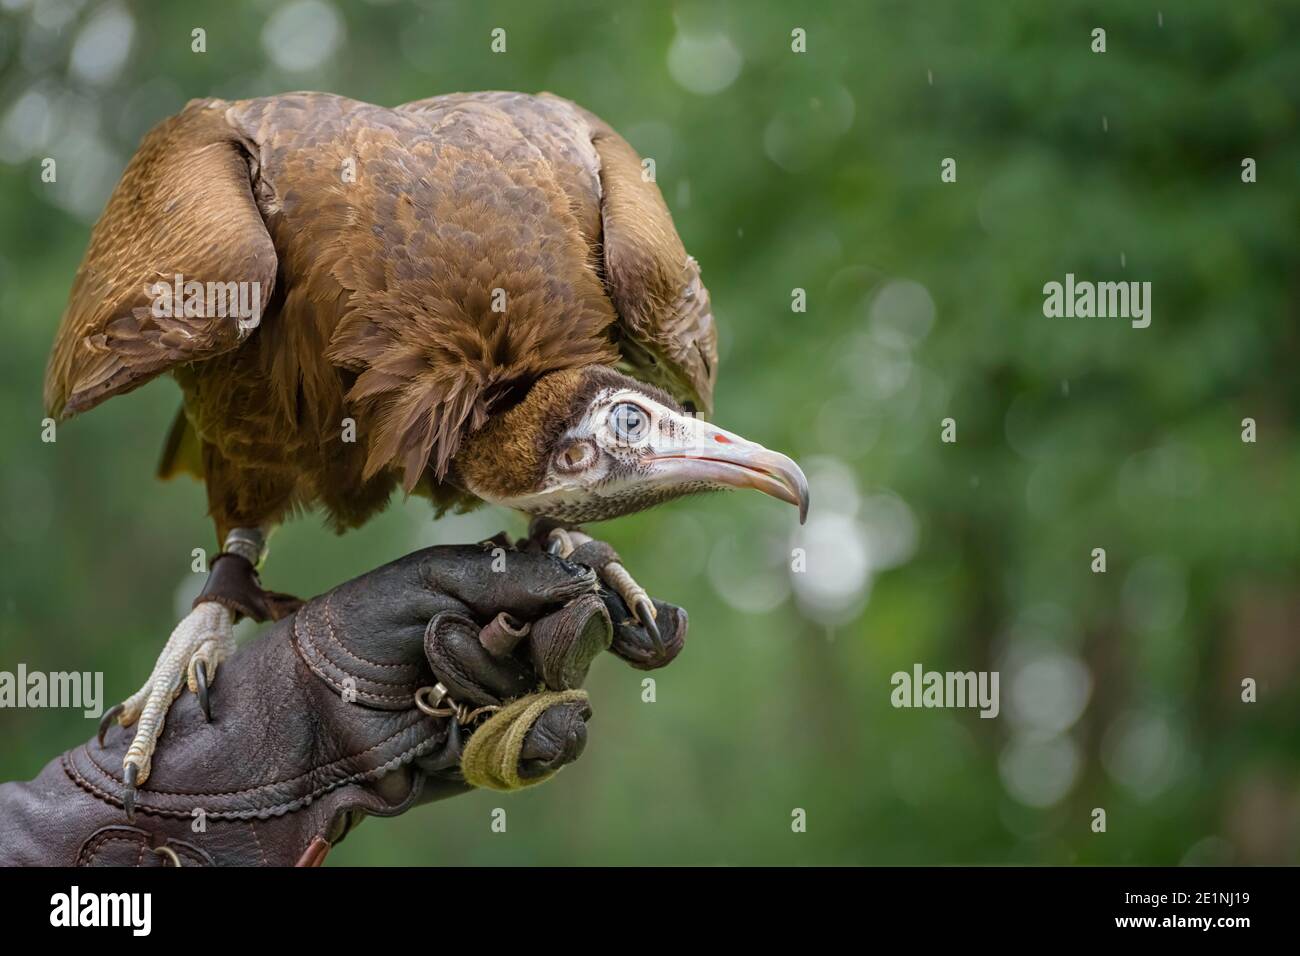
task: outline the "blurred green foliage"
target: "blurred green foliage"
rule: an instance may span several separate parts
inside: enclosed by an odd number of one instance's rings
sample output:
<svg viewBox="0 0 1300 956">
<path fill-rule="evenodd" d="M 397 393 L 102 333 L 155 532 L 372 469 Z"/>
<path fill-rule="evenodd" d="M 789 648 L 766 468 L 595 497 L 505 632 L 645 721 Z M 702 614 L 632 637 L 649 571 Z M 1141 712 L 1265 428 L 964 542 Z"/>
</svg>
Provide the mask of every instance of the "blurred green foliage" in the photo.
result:
<svg viewBox="0 0 1300 956">
<path fill-rule="evenodd" d="M 550 90 L 593 108 L 656 162 L 657 179 L 710 288 L 723 337 L 717 420 L 805 463 L 814 480 L 813 521 L 800 532 L 790 510 L 753 494 L 691 499 L 598 528 L 652 592 L 687 606 L 693 622 L 687 650 L 642 702 L 642 676 L 609 657 L 592 669 L 593 733 L 586 756 L 549 785 L 508 797 L 482 792 L 359 829 L 333 856 L 340 863 L 1060 863 L 1296 862 L 1300 857 L 1300 467 L 1297 297 L 1300 11 L 1296 4 L 1158 3 L 366 3 L 337 0 L 106 4 L 4 0 L 0 23 L 0 306 L 5 340 L 0 350 L 0 669 L 103 670 L 110 703 L 138 687 L 197 582 L 189 552 L 214 544 L 197 483 L 157 483 L 152 474 L 179 392 L 163 379 L 60 427 L 56 444 L 40 442 L 42 368 L 91 224 L 143 132 L 193 97 L 241 98 L 310 87 L 386 105 L 471 88 Z M 396 502 L 380 521 L 339 539 L 308 516 L 277 533 L 266 573 L 270 586 L 309 595 L 424 543 L 477 540 L 520 519 L 491 511 L 435 523 L 423 502 Z M 1000 669 L 1003 713 L 891 708 L 889 675 L 919 663 L 933 670 Z M 0 711 L 0 779 L 26 777 L 94 730 L 76 711 Z M 1153 323 L 1043 317 L 1041 287 L 1065 277 L 1152 282 Z M 494 806 L 508 808 L 507 834 L 489 832 Z M 1258 703 L 1240 702 L 1242 678 L 1259 681 Z M 43 157 L 57 158 L 58 183 L 41 182 Z M 1241 182 L 1242 158 L 1257 160 L 1258 183 Z M 957 182 L 939 181 L 944 157 L 957 159 Z M 1089 829 L 1095 807 L 1108 811 L 1106 835 Z M 1258 421 L 1258 442 L 1242 443 L 1244 417 Z M 943 418 L 956 420 L 957 442 L 939 441 Z M 796 547 L 808 553 L 803 577 L 788 567 Z M 1107 549 L 1106 574 L 1089 570 L 1096 547 Z M 807 833 L 791 832 L 793 809 L 807 810 Z M 507 52 L 490 52 L 495 27 L 506 29 Z M 806 289 L 807 312 L 791 311 L 792 289 Z M 793 29 L 806 30 L 807 53 L 791 52 Z M 1107 30 L 1107 52 L 1091 52 L 1096 27 Z M 206 53 L 191 52 L 194 28 L 206 30 Z"/>
</svg>

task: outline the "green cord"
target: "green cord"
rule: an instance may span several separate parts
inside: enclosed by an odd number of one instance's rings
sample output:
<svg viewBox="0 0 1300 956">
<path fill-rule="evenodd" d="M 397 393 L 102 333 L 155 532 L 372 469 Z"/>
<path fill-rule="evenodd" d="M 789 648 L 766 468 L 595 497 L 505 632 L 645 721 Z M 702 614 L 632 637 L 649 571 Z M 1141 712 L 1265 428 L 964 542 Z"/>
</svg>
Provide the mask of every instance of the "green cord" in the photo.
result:
<svg viewBox="0 0 1300 956">
<path fill-rule="evenodd" d="M 494 714 L 472 734 L 462 753 L 461 768 L 464 779 L 473 786 L 500 791 L 514 791 L 543 782 L 559 771 L 552 771 L 534 778 L 523 779 L 519 775 L 519 759 L 528 732 L 545 711 L 558 704 L 588 701 L 586 690 L 540 691 L 515 699 Z"/>
</svg>

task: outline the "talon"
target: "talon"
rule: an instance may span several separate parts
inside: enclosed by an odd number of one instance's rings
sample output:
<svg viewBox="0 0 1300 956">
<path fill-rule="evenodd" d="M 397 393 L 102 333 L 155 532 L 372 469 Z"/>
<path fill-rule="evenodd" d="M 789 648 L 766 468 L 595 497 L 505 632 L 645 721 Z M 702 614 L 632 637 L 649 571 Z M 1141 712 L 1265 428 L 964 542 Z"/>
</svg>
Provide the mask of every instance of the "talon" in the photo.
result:
<svg viewBox="0 0 1300 956">
<path fill-rule="evenodd" d="M 202 660 L 194 662 L 193 670 L 196 688 L 195 692 L 206 723 L 211 721 L 211 711 L 208 681 L 205 664 Z"/>
<path fill-rule="evenodd" d="M 562 528 L 553 528 L 549 534 L 547 549 L 551 554 L 566 558 L 574 551 L 576 542 L 572 533 Z M 582 534 L 583 539 L 588 537 Z"/>
<path fill-rule="evenodd" d="M 102 748 L 104 745 L 104 740 L 106 733 L 118 716 L 124 709 L 124 705 L 120 703 L 110 708 L 102 717 L 99 724 L 97 735 L 98 744 Z"/>
<path fill-rule="evenodd" d="M 636 598 L 633 604 L 632 610 L 638 621 L 648 633 L 654 643 L 657 653 L 662 654 L 665 650 L 656 621 L 656 611 L 648 596 L 641 595 Z"/>
<path fill-rule="evenodd" d="M 124 767 L 124 788 L 122 798 L 123 806 L 129 823 L 134 823 L 135 813 L 135 799 L 137 792 L 137 784 L 139 769 L 134 763 L 126 763 Z"/>
</svg>

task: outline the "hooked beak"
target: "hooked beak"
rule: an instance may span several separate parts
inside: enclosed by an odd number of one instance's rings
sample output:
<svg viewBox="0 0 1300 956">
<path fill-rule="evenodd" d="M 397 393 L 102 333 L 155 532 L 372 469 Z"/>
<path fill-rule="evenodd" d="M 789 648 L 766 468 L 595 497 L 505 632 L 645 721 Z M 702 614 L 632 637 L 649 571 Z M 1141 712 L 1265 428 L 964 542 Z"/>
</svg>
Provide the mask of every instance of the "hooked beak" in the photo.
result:
<svg viewBox="0 0 1300 956">
<path fill-rule="evenodd" d="M 803 472 L 791 458 L 700 420 L 691 420 L 686 441 L 665 442 L 662 447 L 654 449 L 648 460 L 668 470 L 666 476 L 675 484 L 702 482 L 736 488 L 751 488 L 799 507 L 800 524 L 806 521 L 809 504 L 809 487 Z"/>
</svg>

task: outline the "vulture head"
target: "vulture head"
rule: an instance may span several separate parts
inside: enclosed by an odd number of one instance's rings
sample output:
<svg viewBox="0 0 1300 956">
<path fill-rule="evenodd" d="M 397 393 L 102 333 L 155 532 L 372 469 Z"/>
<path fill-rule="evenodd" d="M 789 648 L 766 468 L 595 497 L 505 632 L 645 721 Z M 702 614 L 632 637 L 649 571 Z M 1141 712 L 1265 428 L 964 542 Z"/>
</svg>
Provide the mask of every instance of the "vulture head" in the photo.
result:
<svg viewBox="0 0 1300 956">
<path fill-rule="evenodd" d="M 689 412 L 665 392 L 605 366 L 590 366 L 543 375 L 516 406 L 496 416 L 466 441 L 454 463 L 455 477 L 466 490 L 486 501 L 570 524 L 597 521 L 632 513 L 683 495 L 733 488 L 751 488 L 799 507 L 801 520 L 805 520 L 810 496 L 804 474 L 790 458 L 718 427 Z"/>
</svg>

